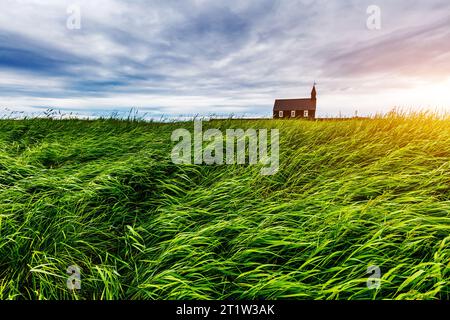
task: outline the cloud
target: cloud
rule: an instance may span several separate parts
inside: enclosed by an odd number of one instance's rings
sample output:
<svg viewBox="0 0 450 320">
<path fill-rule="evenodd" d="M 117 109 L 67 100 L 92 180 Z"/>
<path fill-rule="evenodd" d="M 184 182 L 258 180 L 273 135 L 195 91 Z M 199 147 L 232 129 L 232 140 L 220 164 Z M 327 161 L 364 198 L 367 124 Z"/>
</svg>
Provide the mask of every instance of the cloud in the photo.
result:
<svg viewBox="0 0 450 320">
<path fill-rule="evenodd" d="M 246 1 L 229 1 L 225 3 L 202 0 L 167 1 L 79 0 L 81 11 L 81 30 L 66 29 L 67 7 L 73 4 L 70 0 L 20 1 L 4 0 L 0 17 L 0 78 L 0 106 L 24 110 L 33 107 L 50 106 L 92 113 L 136 107 L 156 115 L 167 114 L 242 112 L 269 114 L 276 97 L 295 97 L 308 95 L 313 81 L 319 81 L 319 108 L 328 114 L 337 113 L 338 108 L 351 108 L 356 102 L 362 109 L 373 110 L 373 96 L 378 96 L 380 105 L 386 106 L 394 101 L 389 97 L 380 97 L 386 88 L 406 88 L 425 81 L 445 81 L 450 64 L 449 19 L 450 5 L 447 0 L 435 0 L 416 2 L 378 0 L 382 15 L 382 30 L 368 31 L 366 25 L 368 0 L 328 1 L 324 0 Z"/>
<path fill-rule="evenodd" d="M 348 51 L 347 49 L 343 52 L 330 57 L 325 61 L 324 65 L 332 66 L 327 70 L 331 76 L 336 76 L 343 73 L 350 76 L 358 76 L 370 74 L 398 74 L 421 77 L 436 76 L 440 76 L 445 79 L 448 74 L 447 70 L 450 70 L 450 40 L 450 20 L 447 18 L 442 20 L 430 23 L 419 27 L 411 28 L 407 28 L 396 32 L 389 36 L 374 40 Z"/>
<path fill-rule="evenodd" d="M 68 68 L 74 65 L 89 64 L 89 60 L 83 60 L 78 57 L 54 47 L 46 46 L 41 45 L 37 39 L 29 39 L 18 34 L 8 33 L 2 33 L 0 29 L 0 68 L 5 69 L 10 69 L 25 70 L 34 73 L 41 73 L 45 75 L 54 75 L 69 74 Z"/>
</svg>

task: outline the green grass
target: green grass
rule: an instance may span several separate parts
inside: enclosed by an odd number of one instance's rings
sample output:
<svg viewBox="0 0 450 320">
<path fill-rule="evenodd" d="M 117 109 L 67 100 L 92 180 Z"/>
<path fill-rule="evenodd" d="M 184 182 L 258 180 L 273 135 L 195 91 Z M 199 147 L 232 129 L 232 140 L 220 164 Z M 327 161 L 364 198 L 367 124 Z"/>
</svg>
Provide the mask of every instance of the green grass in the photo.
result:
<svg viewBox="0 0 450 320">
<path fill-rule="evenodd" d="M 280 172 L 273 176 L 260 176 L 258 166 L 225 166 L 173 165 L 170 160 L 172 130 L 182 127 L 192 129 L 192 123 L 147 123 L 136 121 L 100 120 L 93 121 L 36 119 L 0 121 L 0 299 L 354 299 L 450 299 L 450 118 L 423 115 L 393 116 L 368 120 L 332 121 L 328 122 L 223 120 L 204 123 L 204 128 L 280 128 Z M 82 290 L 72 292 L 66 288 L 66 268 L 71 265 L 80 265 Z M 380 290 L 368 290 L 366 269 L 371 265 L 380 266 L 382 274 Z"/>
</svg>

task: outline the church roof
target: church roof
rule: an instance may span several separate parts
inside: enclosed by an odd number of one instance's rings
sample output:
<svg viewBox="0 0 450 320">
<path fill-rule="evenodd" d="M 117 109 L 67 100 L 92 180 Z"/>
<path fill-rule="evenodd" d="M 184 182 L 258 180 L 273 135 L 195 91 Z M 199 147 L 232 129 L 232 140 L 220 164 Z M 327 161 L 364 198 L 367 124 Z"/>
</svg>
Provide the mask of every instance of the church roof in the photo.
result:
<svg viewBox="0 0 450 320">
<path fill-rule="evenodd" d="M 274 111 L 279 111 L 300 110 L 316 110 L 316 101 L 311 99 L 277 99 L 276 101 L 275 99 Z"/>
</svg>

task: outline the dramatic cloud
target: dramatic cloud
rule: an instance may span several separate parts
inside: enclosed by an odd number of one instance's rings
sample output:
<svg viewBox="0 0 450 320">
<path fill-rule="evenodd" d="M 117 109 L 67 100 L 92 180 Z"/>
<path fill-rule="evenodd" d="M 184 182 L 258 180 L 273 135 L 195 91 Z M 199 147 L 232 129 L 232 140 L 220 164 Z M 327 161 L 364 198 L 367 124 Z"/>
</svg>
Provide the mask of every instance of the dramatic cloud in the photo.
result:
<svg viewBox="0 0 450 320">
<path fill-rule="evenodd" d="M 449 0 L 397 1 L 380 0 L 374 1 L 354 0 L 334 1 L 318 0 L 288 1 L 229 1 L 225 3 L 204 0 L 158 1 L 81 0 L 77 1 L 0 0 L 0 107 L 29 112 L 49 107 L 91 115 L 106 114 L 135 107 L 153 117 L 196 114 L 249 114 L 270 115 L 274 99 L 278 97 L 300 97 L 308 95 L 313 81 L 319 82 L 319 115 L 332 115 L 341 112 L 349 114 L 357 110 L 362 114 L 389 110 L 393 106 L 421 108 L 450 108 L 450 96 L 447 89 L 450 85 L 450 6 Z M 366 27 L 368 5 L 374 4 L 381 8 L 381 30 L 371 30 Z M 81 12 L 81 29 L 67 29 L 68 7 L 79 5 Z"/>
</svg>

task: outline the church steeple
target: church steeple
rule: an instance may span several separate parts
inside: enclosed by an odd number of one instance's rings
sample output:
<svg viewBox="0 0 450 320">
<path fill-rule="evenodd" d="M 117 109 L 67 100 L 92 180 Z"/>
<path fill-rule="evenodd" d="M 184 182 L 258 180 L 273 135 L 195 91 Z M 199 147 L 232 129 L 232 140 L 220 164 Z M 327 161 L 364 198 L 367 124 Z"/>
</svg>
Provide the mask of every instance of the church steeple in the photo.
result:
<svg viewBox="0 0 450 320">
<path fill-rule="evenodd" d="M 317 94 L 315 86 L 316 84 L 315 81 L 311 92 L 311 98 L 312 100 L 316 100 L 316 96 Z"/>
</svg>

